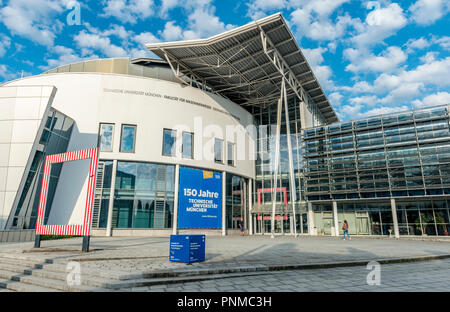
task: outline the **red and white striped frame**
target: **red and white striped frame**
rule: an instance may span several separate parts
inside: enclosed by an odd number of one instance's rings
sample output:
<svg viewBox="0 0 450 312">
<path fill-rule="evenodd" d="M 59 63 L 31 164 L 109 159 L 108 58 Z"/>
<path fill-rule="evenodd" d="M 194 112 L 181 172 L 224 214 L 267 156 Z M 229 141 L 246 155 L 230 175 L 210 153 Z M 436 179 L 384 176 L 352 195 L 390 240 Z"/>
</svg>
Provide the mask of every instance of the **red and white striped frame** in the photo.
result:
<svg viewBox="0 0 450 312">
<path fill-rule="evenodd" d="M 37 235 L 69 235 L 86 236 L 90 235 L 92 218 L 92 212 L 95 188 L 95 182 L 97 170 L 99 147 L 89 149 L 58 154 L 50 155 L 46 156 L 45 161 L 38 211 L 35 233 Z M 43 219 L 47 197 L 48 184 L 50 175 L 51 164 L 80 160 L 83 159 L 90 159 L 90 165 L 88 181 L 87 194 L 84 215 L 84 220 L 82 225 L 43 225 Z"/>
</svg>

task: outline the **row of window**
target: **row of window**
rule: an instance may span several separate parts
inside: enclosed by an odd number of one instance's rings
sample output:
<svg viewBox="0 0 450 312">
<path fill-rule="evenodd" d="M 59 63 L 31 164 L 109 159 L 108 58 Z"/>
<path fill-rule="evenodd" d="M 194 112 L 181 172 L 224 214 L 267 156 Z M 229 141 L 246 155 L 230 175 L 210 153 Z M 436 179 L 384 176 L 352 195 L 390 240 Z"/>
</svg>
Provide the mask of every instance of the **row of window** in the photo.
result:
<svg viewBox="0 0 450 312">
<path fill-rule="evenodd" d="M 133 153 L 135 149 L 136 127 L 135 125 L 129 125 L 123 124 L 121 127 L 120 152 L 126 152 Z M 100 133 L 99 143 L 100 151 L 105 152 L 113 152 L 113 141 L 115 124 L 103 123 L 100 124 L 99 135 Z"/>
<path fill-rule="evenodd" d="M 132 153 L 135 151 L 136 131 L 136 125 L 130 125 L 125 124 L 121 125 L 120 152 L 128 152 Z M 100 151 L 105 152 L 112 152 L 113 150 L 114 124 L 106 123 L 101 123 L 99 131 L 99 143 Z M 162 155 L 174 157 L 176 156 L 176 146 L 177 130 L 167 129 L 163 129 L 163 144 Z M 194 158 L 194 133 L 182 131 L 182 157 L 192 159 Z M 218 163 L 224 163 L 223 150 L 223 140 L 216 138 L 214 142 L 214 160 Z M 234 166 L 235 143 L 227 142 L 227 165 Z"/>
<path fill-rule="evenodd" d="M 169 129 L 163 129 L 163 148 L 162 155 L 167 156 L 176 157 L 176 148 L 177 130 Z M 183 131 L 182 134 L 182 157 L 187 158 L 194 159 L 194 133 Z M 223 150 L 224 140 L 216 138 L 214 140 L 214 162 L 224 164 Z M 234 167 L 234 162 L 235 144 L 233 143 L 227 142 L 227 164 Z"/>
<path fill-rule="evenodd" d="M 370 127 L 379 127 L 383 124 L 384 125 L 388 125 L 396 123 L 411 122 L 414 120 L 420 120 L 432 118 L 447 117 L 447 111 L 446 107 L 429 110 L 424 110 L 413 112 L 402 113 L 397 115 L 388 115 L 380 117 L 374 117 L 369 119 L 359 120 L 352 122 L 347 122 L 335 125 L 331 125 L 327 127 L 323 127 L 305 130 L 305 137 L 312 137 L 318 135 L 322 135 L 326 133 L 337 133 L 342 131 L 346 131 L 354 129 L 358 129 Z"/>
</svg>

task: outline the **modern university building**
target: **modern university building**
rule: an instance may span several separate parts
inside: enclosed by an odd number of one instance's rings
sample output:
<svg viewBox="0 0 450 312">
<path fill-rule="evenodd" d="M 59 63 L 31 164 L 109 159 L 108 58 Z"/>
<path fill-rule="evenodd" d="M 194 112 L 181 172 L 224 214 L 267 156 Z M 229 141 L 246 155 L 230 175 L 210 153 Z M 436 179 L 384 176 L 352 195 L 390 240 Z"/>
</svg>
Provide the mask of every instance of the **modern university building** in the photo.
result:
<svg viewBox="0 0 450 312">
<path fill-rule="evenodd" d="M 133 59 L 120 58 L 95 60 L 65 65 L 41 74 L 8 82 L 0 86 L 0 229 L 35 229 L 45 159 L 47 155 L 100 147 L 93 206 L 92 235 L 169 235 L 173 233 L 201 233 L 227 235 L 239 232 L 238 223 L 241 217 L 250 234 L 338 235 L 344 219 L 348 220 L 351 234 L 368 235 L 448 235 L 450 198 L 450 156 L 449 105 L 346 122 L 340 122 L 282 16 L 275 14 L 207 39 L 149 44 L 145 47 L 160 57 Z M 81 214 L 76 208 L 84 204 L 88 172 L 84 161 L 51 165 L 44 219 L 45 224 L 76 224 Z"/>
</svg>

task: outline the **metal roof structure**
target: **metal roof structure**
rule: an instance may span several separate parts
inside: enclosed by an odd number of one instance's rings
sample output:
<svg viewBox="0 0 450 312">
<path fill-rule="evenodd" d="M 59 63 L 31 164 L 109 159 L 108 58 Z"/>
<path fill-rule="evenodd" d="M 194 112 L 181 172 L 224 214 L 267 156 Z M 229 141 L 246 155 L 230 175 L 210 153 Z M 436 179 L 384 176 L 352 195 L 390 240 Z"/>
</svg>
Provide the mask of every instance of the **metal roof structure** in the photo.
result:
<svg viewBox="0 0 450 312">
<path fill-rule="evenodd" d="M 168 62 L 173 71 L 180 81 L 187 84 L 193 84 L 221 95 L 242 106 L 257 105 L 265 107 L 276 102 L 280 97 L 282 77 L 285 77 L 288 98 L 296 94 L 311 110 L 318 111 L 324 122 L 331 123 L 339 121 L 338 117 L 329 102 L 318 81 L 281 14 L 277 13 L 245 25 L 205 39 L 146 44 L 146 48 Z"/>
</svg>

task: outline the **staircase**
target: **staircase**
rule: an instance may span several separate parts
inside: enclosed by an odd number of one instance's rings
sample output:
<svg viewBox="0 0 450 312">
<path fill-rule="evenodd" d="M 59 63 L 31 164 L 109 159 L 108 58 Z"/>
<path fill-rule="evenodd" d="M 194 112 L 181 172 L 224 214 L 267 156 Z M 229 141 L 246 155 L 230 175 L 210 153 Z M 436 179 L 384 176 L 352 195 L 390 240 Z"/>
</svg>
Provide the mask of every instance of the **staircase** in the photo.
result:
<svg viewBox="0 0 450 312">
<path fill-rule="evenodd" d="M 62 263 L 55 263 L 51 260 L 46 260 L 28 259 L 24 257 L 17 258 L 17 255 L 12 256 L 6 255 L 0 255 L 0 291 L 5 290 L 25 292 L 53 292 L 57 291 L 70 292 L 81 292 L 104 291 L 108 291 L 110 280 L 92 272 L 86 272 L 82 269 L 80 276 L 80 285 L 69 285 L 67 281 L 68 271 L 66 265 Z"/>
<path fill-rule="evenodd" d="M 133 274 L 122 272 L 90 269 L 83 267 L 83 262 L 78 262 L 81 264 L 80 285 L 69 285 L 67 282 L 67 277 L 70 270 L 67 270 L 67 264 L 65 260 L 41 259 L 32 256 L 20 254 L 0 254 L 0 292 L 8 291 L 29 292 L 100 292 L 140 290 L 140 287 L 165 284 L 192 282 L 204 280 L 218 279 L 266 274 L 270 272 L 262 270 L 247 267 L 227 269 L 201 269 L 193 270 L 191 269 L 183 270 L 151 272 L 137 272 Z"/>
</svg>

